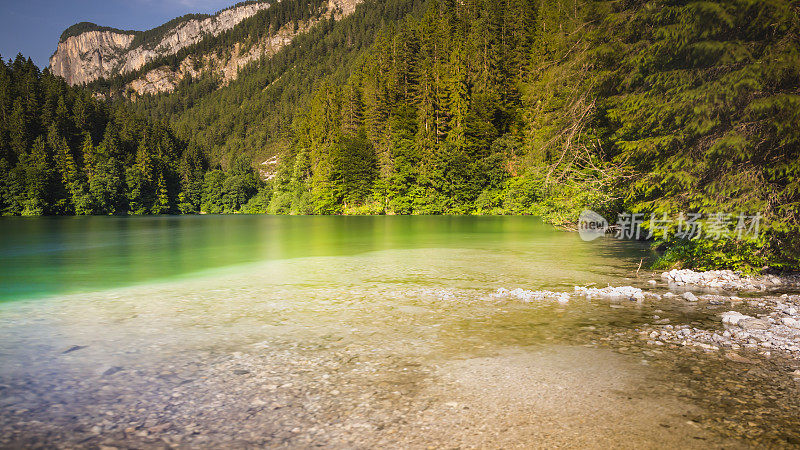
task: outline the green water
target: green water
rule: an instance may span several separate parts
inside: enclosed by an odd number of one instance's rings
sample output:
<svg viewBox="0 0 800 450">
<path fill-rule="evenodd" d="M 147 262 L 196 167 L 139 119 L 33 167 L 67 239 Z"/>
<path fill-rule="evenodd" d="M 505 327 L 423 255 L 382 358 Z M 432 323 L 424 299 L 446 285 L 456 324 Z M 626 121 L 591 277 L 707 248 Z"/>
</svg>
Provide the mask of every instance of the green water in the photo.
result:
<svg viewBox="0 0 800 450">
<path fill-rule="evenodd" d="M 573 283 L 598 281 L 593 275 L 603 277 L 625 275 L 649 254 L 643 245 L 609 239 L 584 243 L 577 234 L 556 231 L 536 218 L 525 217 L 382 217 L 276 216 L 184 216 L 180 217 L 147 217 L 3 218 L 0 222 L 0 301 L 106 289 L 194 275 L 202 272 L 256 262 L 320 256 L 345 256 L 375 251 L 430 248 L 489 250 L 506 257 L 519 267 L 531 266 L 517 282 L 532 288 L 571 288 Z"/>
<path fill-rule="evenodd" d="M 452 447 L 514 447 L 533 442 L 543 447 L 732 447 L 726 439 L 760 439 L 752 445 L 795 442 L 798 426 L 794 366 L 737 364 L 718 354 L 649 345 L 639 332 L 657 320 L 719 330 L 719 315 L 731 306 L 673 300 L 634 302 L 571 297 L 565 305 L 550 297 L 532 301 L 497 294 L 499 288 L 572 292 L 574 285 L 648 286 L 649 271 L 636 275 L 638 264 L 652 256 L 646 244 L 605 238 L 586 243 L 575 233 L 560 232 L 532 217 L 347 217 L 199 216 L 188 217 L 0 219 L 0 360 L 0 448 L 53 447 L 160 447 L 164 441 L 187 448 L 275 447 L 399 448 Z M 170 424 L 168 431 L 145 431 L 160 423 Z"/>
</svg>

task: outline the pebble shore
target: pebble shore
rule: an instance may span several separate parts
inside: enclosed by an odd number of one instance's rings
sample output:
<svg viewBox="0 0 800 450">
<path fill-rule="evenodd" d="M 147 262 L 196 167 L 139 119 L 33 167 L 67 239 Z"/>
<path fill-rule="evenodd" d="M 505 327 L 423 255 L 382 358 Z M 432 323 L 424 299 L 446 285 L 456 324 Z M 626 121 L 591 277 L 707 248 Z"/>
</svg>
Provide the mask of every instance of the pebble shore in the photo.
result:
<svg viewBox="0 0 800 450">
<path fill-rule="evenodd" d="M 769 357 L 776 350 L 794 359 L 800 359 L 800 295 L 785 293 L 774 296 L 770 291 L 777 289 L 798 289 L 800 277 L 793 275 L 780 277 L 772 275 L 753 277 L 742 276 L 732 271 L 716 271 L 700 272 L 684 269 L 661 273 L 661 278 L 667 282 L 670 289 L 678 286 L 686 288 L 707 288 L 746 293 L 758 292 L 759 297 L 742 298 L 736 295 L 718 295 L 712 294 L 696 295 L 688 291 L 679 296 L 669 292 L 662 297 L 678 297 L 687 301 L 729 306 L 728 310 L 718 315 L 722 327 L 714 329 L 703 329 L 686 325 L 674 325 L 667 323 L 655 324 L 639 332 L 650 345 L 674 344 L 699 348 L 708 351 L 737 351 L 743 348 Z"/>
<path fill-rule="evenodd" d="M 772 275 L 757 277 L 742 276 L 729 270 L 697 272 L 688 269 L 676 270 L 660 274 L 667 286 L 660 286 L 657 280 L 649 280 L 650 291 L 631 286 L 603 287 L 575 286 L 573 293 L 546 291 L 531 291 L 518 288 L 511 290 L 500 288 L 493 296 L 497 298 L 514 298 L 529 302 L 539 302 L 556 301 L 561 304 L 566 304 L 573 298 L 616 300 L 628 300 L 633 302 L 656 301 L 681 301 L 700 306 L 726 306 L 730 308 L 717 316 L 721 326 L 715 329 L 704 329 L 687 325 L 673 325 L 666 319 L 656 317 L 654 323 L 638 331 L 648 344 L 656 346 L 671 344 L 711 351 L 748 349 L 769 357 L 772 352 L 779 351 L 794 359 L 800 360 L 800 295 L 781 294 L 770 296 L 770 291 L 777 288 L 796 289 L 800 286 L 800 276 L 794 275 L 780 277 Z M 757 293 L 762 295 L 756 298 L 742 298 L 730 292 Z M 669 289 L 665 292 L 658 292 L 659 287 Z M 726 293 L 702 293 L 705 291 L 717 291 Z"/>
<path fill-rule="evenodd" d="M 357 291 L 350 287 L 308 292 L 314 303 L 298 303 L 294 311 L 281 302 L 241 302 L 249 309 L 237 315 L 230 302 L 225 309 L 205 308 L 187 315 L 183 308 L 200 308 L 183 286 L 146 295 L 161 300 L 169 312 L 179 298 L 182 306 L 174 315 L 153 312 L 159 304 L 137 309 L 134 295 L 128 307 L 109 310 L 106 302 L 93 303 L 104 323 L 81 320 L 64 339 L 27 345 L 33 352 L 5 356 L 18 364 L 0 367 L 0 448 L 144 448 L 337 447 L 347 448 L 510 447 L 532 441 L 543 447 L 616 446 L 623 433 L 627 442 L 685 448 L 768 446 L 800 446 L 800 296 L 791 291 L 792 278 L 782 278 L 765 290 L 709 288 L 714 279 L 681 271 L 681 280 L 703 279 L 707 285 L 667 282 L 669 275 L 626 281 L 637 286 L 576 286 L 569 292 L 501 288 L 497 290 L 432 287 L 415 290 Z M 226 325 L 213 333 L 193 322 L 179 340 L 150 340 L 140 327 L 146 324 L 155 336 L 174 318 Z M 234 297 L 231 289 L 215 291 L 197 287 L 210 306 Z M 78 337 L 99 335 L 90 327 L 114 324 L 116 343 Z M 27 329 L 46 322 L 34 314 L 21 314 L 8 324 Z M 62 307 L 86 308 L 65 300 Z M 736 279 L 724 274 L 728 288 Z M 10 349 L 23 347 L 10 341 Z"/>
<path fill-rule="evenodd" d="M 742 290 L 753 291 L 764 291 L 777 288 L 795 288 L 800 287 L 800 274 L 796 274 L 785 276 L 770 275 L 756 276 L 745 276 L 730 270 L 720 270 L 697 272 L 690 269 L 675 269 L 661 274 L 661 278 L 671 285 L 678 286 L 689 286 L 738 291 Z"/>
</svg>

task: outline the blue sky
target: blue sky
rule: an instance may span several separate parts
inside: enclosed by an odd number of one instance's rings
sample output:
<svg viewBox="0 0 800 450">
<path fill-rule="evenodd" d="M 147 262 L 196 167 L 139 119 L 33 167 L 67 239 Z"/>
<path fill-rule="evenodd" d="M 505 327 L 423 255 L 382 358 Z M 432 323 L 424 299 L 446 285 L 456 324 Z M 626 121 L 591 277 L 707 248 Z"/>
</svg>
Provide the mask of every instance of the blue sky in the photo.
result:
<svg viewBox="0 0 800 450">
<path fill-rule="evenodd" d="M 237 3 L 239 0 L 0 0 L 0 53 L 5 61 L 19 53 L 32 58 L 41 69 L 47 66 L 49 58 L 55 50 L 62 31 L 74 23 L 85 21 L 122 29 L 144 30 L 157 26 L 175 17 L 190 13 L 212 13 Z"/>
</svg>

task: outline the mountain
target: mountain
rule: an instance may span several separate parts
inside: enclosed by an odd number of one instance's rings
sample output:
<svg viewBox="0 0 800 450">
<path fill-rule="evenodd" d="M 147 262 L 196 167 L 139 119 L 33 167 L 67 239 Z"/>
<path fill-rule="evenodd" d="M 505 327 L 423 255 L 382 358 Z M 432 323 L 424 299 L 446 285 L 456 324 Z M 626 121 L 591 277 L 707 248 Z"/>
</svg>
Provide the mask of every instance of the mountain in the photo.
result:
<svg viewBox="0 0 800 450">
<path fill-rule="evenodd" d="M 83 84 L 102 78 L 126 74 L 139 69 L 156 58 L 177 53 L 181 49 L 198 42 L 206 35 L 215 36 L 232 28 L 243 20 L 270 6 L 267 2 L 252 2 L 238 5 L 222 11 L 212 16 L 190 15 L 175 19 L 157 28 L 143 32 L 124 31 L 99 26 L 89 23 L 81 23 L 67 29 L 62 35 L 56 51 L 50 58 L 50 66 L 53 73 L 64 78 L 70 85 Z"/>
<path fill-rule="evenodd" d="M 339 19 L 351 13 L 360 0 L 330 0 L 326 2 L 300 2 L 289 0 L 285 2 L 243 2 L 219 12 L 213 16 L 192 14 L 177 18 L 154 29 L 142 32 L 119 30 L 84 22 L 70 27 L 63 33 L 56 51 L 50 59 L 50 70 L 74 86 L 119 76 L 127 76 L 126 91 L 138 95 L 172 91 L 186 76 L 197 78 L 205 72 L 219 73 L 225 83 L 235 79 L 240 68 L 258 59 L 271 56 L 300 33 L 307 31 L 320 21 L 332 18 Z M 235 41 L 220 45 L 217 38 L 240 25 L 243 29 L 265 24 L 266 31 L 257 40 Z M 289 7 L 293 9 L 291 21 L 285 21 Z M 305 14 L 296 12 L 299 5 L 306 6 Z M 285 20 L 277 27 L 274 18 L 279 16 Z M 251 18 L 249 23 L 242 23 Z"/>
<path fill-rule="evenodd" d="M 84 23 L 67 30 L 60 44 L 104 36 L 75 54 L 102 55 L 88 58 L 95 78 L 85 86 L 95 97 L 105 97 L 115 110 L 167 127 L 193 163 L 170 164 L 159 141 L 142 135 L 137 149 L 129 149 L 119 185 L 126 199 L 114 212 L 272 212 L 286 214 L 535 214 L 561 227 L 574 227 L 581 210 L 592 209 L 612 220 L 626 210 L 642 217 L 643 234 L 652 231 L 665 253 L 661 264 L 760 270 L 763 266 L 800 269 L 800 12 L 792 0 L 282 0 L 268 5 L 254 2 L 237 7 L 262 8 L 218 33 L 188 35 L 183 45 L 158 46 L 188 23 L 212 23 L 220 17 L 185 17 L 145 33 L 108 29 Z M 685 240 L 676 221 L 657 230 L 654 219 L 702 213 L 701 225 L 718 233 Z M 0 130 L 0 143 L 10 155 L 5 167 L 31 160 L 17 132 Z M 3 108 L 9 116 L 28 117 L 26 111 L 37 111 L 6 95 Z M 762 218 L 757 239 L 743 238 L 736 227 L 752 226 L 752 215 Z M 153 56 L 136 67 L 125 69 L 126 56 L 149 50 Z M 40 121 L 51 124 L 52 114 L 72 107 L 45 109 Z M 65 196 L 58 211 L 78 211 Z M 103 57 L 117 62 L 104 76 Z M 750 224 L 735 220 L 750 215 Z"/>
</svg>

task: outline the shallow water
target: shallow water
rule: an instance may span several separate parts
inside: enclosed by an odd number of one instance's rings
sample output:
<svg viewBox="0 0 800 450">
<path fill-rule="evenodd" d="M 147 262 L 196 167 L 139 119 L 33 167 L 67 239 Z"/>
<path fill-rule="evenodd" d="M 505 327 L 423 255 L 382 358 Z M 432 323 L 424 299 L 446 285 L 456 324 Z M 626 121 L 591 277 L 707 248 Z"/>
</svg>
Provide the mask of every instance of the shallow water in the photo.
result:
<svg viewBox="0 0 800 450">
<path fill-rule="evenodd" d="M 648 254 L 643 246 L 628 242 L 609 241 L 585 243 L 575 234 L 558 232 L 533 217 L 402 217 L 258 216 L 182 216 L 167 217 L 0 218 L 0 301 L 76 292 L 84 292 L 180 277 L 204 271 L 248 263 L 318 256 L 348 256 L 372 251 L 435 248 L 490 251 L 488 256 L 499 263 L 511 262 L 517 270 L 518 281 L 533 286 L 567 286 L 578 281 L 608 279 L 621 274 Z"/>
<path fill-rule="evenodd" d="M 730 411 L 762 401 L 740 392 L 740 403 L 722 408 L 709 387 L 722 388 L 719 377 L 736 385 L 739 369 L 699 355 L 650 351 L 627 333 L 659 316 L 714 327 L 714 312 L 680 303 L 657 305 L 572 300 L 567 306 L 548 301 L 527 303 L 493 296 L 498 287 L 571 291 L 574 284 L 643 285 L 647 279 L 634 277 L 639 261 L 650 256 L 645 246 L 607 239 L 586 243 L 574 234 L 557 232 L 530 217 L 295 217 L 225 216 L 221 217 L 52 219 L 3 221 L 2 286 L 6 300 L 0 310 L 0 445 L 237 446 L 510 446 L 738 446 L 740 437 L 765 436 L 769 444 L 790 442 L 795 435 L 779 426 L 771 432 L 764 418 L 730 416 Z M 793 426 L 791 405 L 762 405 L 761 413 L 780 425 Z M 714 365 L 699 384 L 680 374 L 701 372 Z"/>
</svg>

